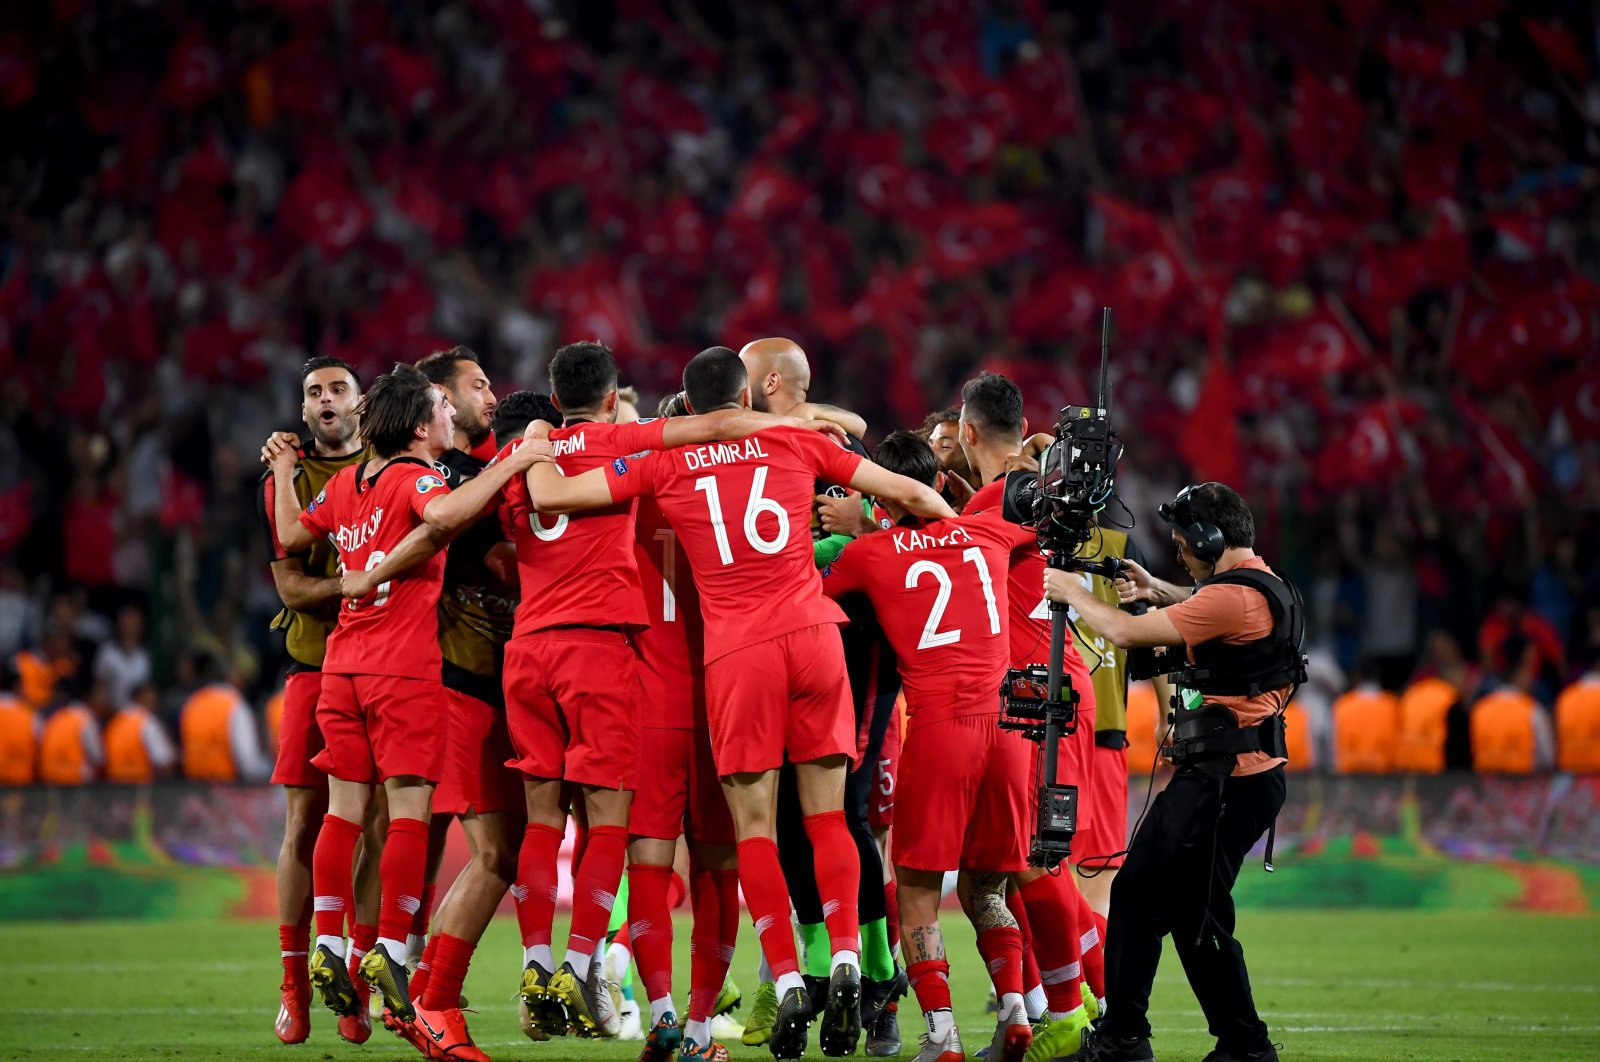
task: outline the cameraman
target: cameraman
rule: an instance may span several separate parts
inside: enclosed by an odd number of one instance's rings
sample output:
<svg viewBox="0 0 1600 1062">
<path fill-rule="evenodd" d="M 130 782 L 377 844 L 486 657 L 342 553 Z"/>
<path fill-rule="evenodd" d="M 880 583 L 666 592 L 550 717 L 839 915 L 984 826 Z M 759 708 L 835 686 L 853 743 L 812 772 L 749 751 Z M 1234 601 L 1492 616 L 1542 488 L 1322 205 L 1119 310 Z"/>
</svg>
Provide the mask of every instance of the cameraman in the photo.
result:
<svg viewBox="0 0 1600 1062">
<path fill-rule="evenodd" d="M 1132 562 L 1116 585 L 1121 602 L 1145 601 L 1157 607 L 1133 616 L 1095 597 L 1076 573 L 1046 570 L 1046 596 L 1072 606 L 1098 633 L 1125 649 L 1185 645 L 1189 666 L 1181 671 L 1175 709 L 1173 761 L 1177 769 L 1130 844 L 1125 864 L 1112 887 L 1107 946 L 1107 1015 L 1074 1058 L 1082 1062 L 1138 1062 L 1153 1059 L 1147 1010 L 1164 934 L 1169 933 L 1218 1044 L 1205 1062 L 1276 1062 L 1276 1052 L 1253 1004 L 1242 948 L 1233 935 L 1235 916 L 1230 890 L 1250 849 L 1272 825 L 1285 799 L 1282 710 L 1302 676 L 1300 651 L 1304 612 L 1297 594 L 1253 552 L 1254 519 L 1239 494 L 1223 484 L 1205 483 L 1187 488 L 1161 510 L 1182 564 L 1197 582 L 1192 591 L 1158 580 Z"/>
</svg>

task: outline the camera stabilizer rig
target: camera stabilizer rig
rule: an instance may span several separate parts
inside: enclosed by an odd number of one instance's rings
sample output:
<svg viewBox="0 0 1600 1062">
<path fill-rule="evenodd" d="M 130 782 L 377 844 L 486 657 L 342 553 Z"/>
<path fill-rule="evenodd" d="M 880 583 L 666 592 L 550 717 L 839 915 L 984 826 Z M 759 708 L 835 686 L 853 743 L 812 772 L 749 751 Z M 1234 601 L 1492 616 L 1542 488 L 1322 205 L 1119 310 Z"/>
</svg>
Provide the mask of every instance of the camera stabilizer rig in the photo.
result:
<svg viewBox="0 0 1600 1062">
<path fill-rule="evenodd" d="M 1007 482 L 1008 511 L 1027 515 L 1049 567 L 1116 578 L 1121 562 L 1113 558 L 1091 561 L 1077 557 L 1093 535 L 1096 515 L 1112 496 L 1116 464 L 1123 447 L 1110 426 L 1111 402 L 1108 369 L 1111 312 L 1105 307 L 1102 318 L 1101 367 L 1097 405 L 1063 407 L 1055 428 L 1056 441 L 1042 454 L 1039 474 L 1018 472 Z M 1062 674 L 1068 606 L 1050 602 L 1051 629 L 1048 664 L 1008 670 L 1002 691 L 1000 726 L 1042 744 L 1036 822 L 1028 859 L 1031 865 L 1051 869 L 1069 857 L 1077 821 L 1078 787 L 1058 781 L 1059 740 L 1077 731 L 1079 695 Z"/>
</svg>

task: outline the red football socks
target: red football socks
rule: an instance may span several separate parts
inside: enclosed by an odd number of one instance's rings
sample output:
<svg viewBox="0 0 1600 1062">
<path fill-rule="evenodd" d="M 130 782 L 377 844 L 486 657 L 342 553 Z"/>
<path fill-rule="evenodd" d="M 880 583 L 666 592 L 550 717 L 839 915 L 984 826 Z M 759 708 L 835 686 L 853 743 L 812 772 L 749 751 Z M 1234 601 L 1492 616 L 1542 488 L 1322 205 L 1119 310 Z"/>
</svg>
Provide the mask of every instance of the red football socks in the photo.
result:
<svg viewBox="0 0 1600 1062">
<path fill-rule="evenodd" d="M 604 939 L 621 879 L 625 857 L 627 835 L 624 826 L 601 825 L 590 827 L 581 863 L 574 869 L 573 912 L 567 951 L 592 957 L 598 943 Z M 578 970 L 579 977 L 587 977 L 587 970 Z"/>
<path fill-rule="evenodd" d="M 714 869 L 693 868 L 691 872 L 691 889 L 693 908 L 693 926 L 691 936 L 691 981 L 688 1017 L 690 1021 L 708 1021 L 727 974 L 734 952 L 739 918 L 738 873 L 736 869 Z"/>
<path fill-rule="evenodd" d="M 512 888 L 523 947 L 550 946 L 558 885 L 557 859 L 564 834 L 562 830 L 540 823 L 528 823 L 519 855 L 516 881 Z"/>
<path fill-rule="evenodd" d="M 1092 911 L 1085 900 L 1079 912 L 1079 923 L 1083 928 L 1080 938 L 1083 978 L 1097 998 L 1105 998 L 1105 949 L 1106 918 Z"/>
<path fill-rule="evenodd" d="M 428 840 L 428 824 L 422 820 L 411 818 L 391 818 L 379 867 L 381 898 L 379 921 L 379 938 L 404 943 L 420 906 L 425 874 Z M 404 963 L 406 955 L 390 955 L 392 961 Z"/>
<path fill-rule="evenodd" d="M 1081 1005 L 1079 947 L 1080 936 L 1076 918 L 1078 894 L 1072 884 L 1061 876 L 1046 874 L 1024 884 L 1019 889 L 1033 933 L 1032 947 L 1040 969 L 1049 1009 L 1053 1013 L 1069 1012 Z"/>
<path fill-rule="evenodd" d="M 671 866 L 634 863 L 629 865 L 628 930 L 633 952 L 648 1000 L 660 999 L 672 993 L 672 953 L 673 929 L 668 896 L 672 874 Z"/>
<path fill-rule="evenodd" d="M 412 974 L 409 984 L 409 991 L 414 1001 L 423 999 L 432 975 L 432 966 L 438 947 L 439 938 L 435 936 L 429 938 L 419 959 L 416 971 Z"/>
<path fill-rule="evenodd" d="M 861 949 L 858 913 L 858 893 L 860 881 L 860 863 L 855 844 L 849 832 L 844 813 L 840 810 L 804 817 L 804 827 L 814 851 L 814 863 L 819 895 L 821 899 L 832 952 L 852 952 L 858 955 Z"/>
<path fill-rule="evenodd" d="M 980 931 L 977 935 L 978 950 L 987 967 L 997 994 L 1002 997 L 1008 994 L 1021 995 L 1023 991 L 1022 948 L 1021 932 L 1015 927 L 996 927 Z"/>
<path fill-rule="evenodd" d="M 436 883 L 425 883 L 420 896 L 420 905 L 413 918 L 409 933 L 415 936 L 424 936 L 427 932 L 436 895 Z"/>
<path fill-rule="evenodd" d="M 924 1014 L 937 1010 L 950 1010 L 952 1005 L 948 979 L 949 963 L 945 960 L 929 960 L 910 964 L 907 971 L 909 980 Z"/>
<path fill-rule="evenodd" d="M 422 1005 L 429 1010 L 442 1010 L 458 1007 L 465 977 L 476 943 L 442 934 L 429 942 L 428 949 L 433 951 L 430 977 L 426 985 L 425 994 L 419 994 L 413 985 L 413 999 L 422 999 Z"/>
<path fill-rule="evenodd" d="M 328 813 L 318 834 L 313 854 L 313 882 L 316 935 L 343 938 L 347 913 L 353 920 L 354 910 L 352 867 L 355 849 L 361 835 L 361 826 Z"/>
<path fill-rule="evenodd" d="M 308 960 L 310 937 L 310 923 L 306 922 L 295 925 L 279 925 L 280 951 L 286 980 L 297 984 L 308 983 Z"/>
<path fill-rule="evenodd" d="M 377 926 L 358 923 L 351 928 L 350 943 L 348 955 L 348 970 L 353 982 L 364 983 L 359 981 L 358 976 L 359 963 L 366 953 L 371 950 L 377 939 Z"/>
<path fill-rule="evenodd" d="M 1022 942 L 1022 976 L 1025 993 L 1042 984 L 1039 967 L 1033 951 L 1031 926 L 1027 917 L 1026 906 L 1023 901 L 1019 890 L 1009 890 L 1006 897 L 1007 906 L 1017 923 Z"/>
<path fill-rule="evenodd" d="M 798 972 L 798 960 L 789 919 L 789 898 L 775 842 L 767 837 L 753 837 L 738 842 L 738 873 L 743 892 L 768 965 L 775 979 Z"/>
</svg>

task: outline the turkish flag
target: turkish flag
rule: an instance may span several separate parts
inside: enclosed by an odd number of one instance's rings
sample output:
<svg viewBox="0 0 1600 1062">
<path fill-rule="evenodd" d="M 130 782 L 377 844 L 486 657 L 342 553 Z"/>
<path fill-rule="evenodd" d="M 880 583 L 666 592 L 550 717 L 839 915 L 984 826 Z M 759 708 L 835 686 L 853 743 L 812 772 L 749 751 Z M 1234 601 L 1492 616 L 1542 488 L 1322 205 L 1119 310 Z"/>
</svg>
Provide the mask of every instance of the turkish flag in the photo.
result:
<svg viewBox="0 0 1600 1062">
<path fill-rule="evenodd" d="M 1600 438 L 1600 371 L 1592 366 L 1588 369 L 1573 373 L 1562 379 L 1555 389 L 1561 400 L 1560 407 L 1572 436 L 1579 441 L 1592 441 Z"/>
<path fill-rule="evenodd" d="M 1318 483 L 1326 488 L 1335 489 L 1356 485 L 1375 486 L 1391 482 L 1399 471 L 1413 463 L 1412 443 L 1407 436 L 1407 425 L 1427 416 L 1417 405 L 1386 397 L 1367 401 L 1341 418 L 1336 429 L 1330 432 L 1317 458 L 1316 475 Z"/>
<path fill-rule="evenodd" d="M 699 106 L 664 79 L 634 69 L 623 76 L 622 89 L 624 123 L 664 133 L 677 132 L 703 134 L 708 127 L 708 121 Z"/>
<path fill-rule="evenodd" d="M 961 177 L 990 169 L 1001 143 L 1001 131 L 967 109 L 948 108 L 930 122 L 924 132 L 924 143 L 929 156 L 939 161 L 952 174 Z"/>
<path fill-rule="evenodd" d="M 1467 425 L 1480 464 L 1486 496 L 1501 503 L 1524 505 L 1530 503 L 1541 481 L 1538 465 L 1511 428 L 1494 418 L 1464 394 L 1456 394 L 1456 406 Z"/>
<path fill-rule="evenodd" d="M 812 191 L 810 187 L 773 165 L 757 162 L 749 166 L 730 204 L 729 211 L 730 218 L 755 222 L 771 222 L 798 212 L 811 199 Z"/>
<path fill-rule="evenodd" d="M 1179 453 L 1188 466 L 1195 481 L 1213 481 L 1231 484 L 1240 484 L 1243 468 L 1237 420 L 1240 396 L 1238 383 L 1233 377 L 1218 346 L 1213 346 L 1205 378 L 1194 406 L 1187 415 L 1178 440 Z"/>
<path fill-rule="evenodd" d="M 1030 241 L 1027 221 L 1020 209 L 1008 203 L 983 203 L 949 207 L 938 214 L 925 231 L 928 244 L 927 264 L 941 277 L 954 277 L 972 270 L 982 269 L 1027 251 Z"/>
<path fill-rule="evenodd" d="M 1323 305 L 1302 319 L 1279 328 L 1268 338 L 1264 351 L 1266 372 L 1310 386 L 1319 385 L 1327 375 L 1356 370 L 1367 364 L 1371 358 L 1361 338 L 1353 334 L 1344 321 L 1327 306 Z"/>
<path fill-rule="evenodd" d="M 1118 150 L 1123 169 L 1131 175 L 1152 179 L 1168 179 L 1176 177 L 1192 168 L 1202 145 L 1198 132 L 1188 123 L 1159 121 L 1140 116 L 1129 122 L 1121 134 Z"/>
<path fill-rule="evenodd" d="M 288 231 L 302 242 L 317 245 L 330 257 L 339 255 L 350 248 L 367 232 L 372 220 L 372 211 L 343 177 L 329 170 L 313 166 L 303 170 L 288 186 L 280 203 L 279 217 Z"/>
<path fill-rule="evenodd" d="M 1104 241 L 1108 246 L 1134 253 L 1148 250 L 1162 242 L 1162 218 L 1155 213 L 1106 193 L 1090 192 L 1088 199 L 1100 216 L 1104 227 Z"/>
<path fill-rule="evenodd" d="M 1304 168 L 1315 170 L 1339 167 L 1351 160 L 1361 148 L 1365 133 L 1366 117 L 1364 108 L 1343 82 L 1331 83 L 1321 81 L 1302 64 L 1296 72 L 1288 140 L 1291 154 L 1297 164 Z"/>
<path fill-rule="evenodd" d="M 822 106 L 814 100 L 803 99 L 797 101 L 791 100 L 783 116 L 757 147 L 756 157 L 763 160 L 771 160 L 780 157 L 804 143 L 820 127 L 824 114 Z"/>
<path fill-rule="evenodd" d="M 199 27 L 194 27 L 187 32 L 172 49 L 160 88 L 162 101 L 179 110 L 192 110 L 215 96 L 222 86 L 224 67 L 222 58 Z"/>
<path fill-rule="evenodd" d="M 1190 195 L 1193 204 L 1195 249 L 1199 258 L 1205 261 L 1235 266 L 1253 257 L 1255 234 L 1260 230 L 1260 219 L 1266 196 L 1266 188 L 1253 171 L 1237 168 L 1212 172 L 1196 179 L 1191 186 Z"/>
<path fill-rule="evenodd" d="M 1325 228 L 1321 220 L 1311 213 L 1292 208 L 1280 211 L 1267 219 L 1260 232 L 1260 245 L 1257 250 L 1257 261 L 1267 280 L 1276 287 L 1284 287 L 1300 274 L 1305 261 L 1316 259 L 1326 247 Z"/>
<path fill-rule="evenodd" d="M 1083 336 L 1092 328 L 1103 301 L 1099 272 L 1086 268 L 1066 268 L 1042 277 L 1010 304 L 1009 332 L 1016 338 L 1025 342 L 1046 343 L 1063 342 L 1075 336 Z"/>
</svg>

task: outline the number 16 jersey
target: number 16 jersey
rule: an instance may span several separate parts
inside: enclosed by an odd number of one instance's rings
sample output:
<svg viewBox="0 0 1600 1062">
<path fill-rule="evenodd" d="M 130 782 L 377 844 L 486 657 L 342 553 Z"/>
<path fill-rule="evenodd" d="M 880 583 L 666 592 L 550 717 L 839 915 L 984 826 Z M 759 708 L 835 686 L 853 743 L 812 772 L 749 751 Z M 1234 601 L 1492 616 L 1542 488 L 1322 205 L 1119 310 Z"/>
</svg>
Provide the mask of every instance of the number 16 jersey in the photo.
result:
<svg viewBox="0 0 1600 1062">
<path fill-rule="evenodd" d="M 617 503 L 652 494 L 681 540 L 700 593 L 707 665 L 734 651 L 816 625 L 846 623 L 842 609 L 824 597 L 814 563 L 809 525 L 816 479 L 848 484 L 863 460 L 813 431 L 778 426 L 739 440 L 682 447 L 637 458 L 619 458 L 607 466 L 606 478 Z"/>
</svg>

